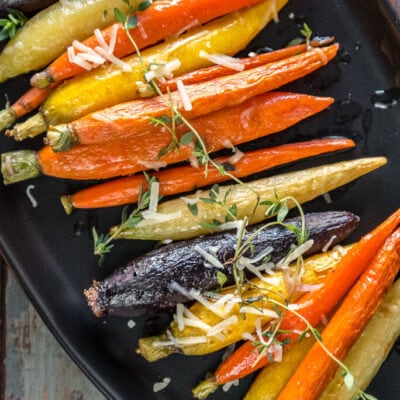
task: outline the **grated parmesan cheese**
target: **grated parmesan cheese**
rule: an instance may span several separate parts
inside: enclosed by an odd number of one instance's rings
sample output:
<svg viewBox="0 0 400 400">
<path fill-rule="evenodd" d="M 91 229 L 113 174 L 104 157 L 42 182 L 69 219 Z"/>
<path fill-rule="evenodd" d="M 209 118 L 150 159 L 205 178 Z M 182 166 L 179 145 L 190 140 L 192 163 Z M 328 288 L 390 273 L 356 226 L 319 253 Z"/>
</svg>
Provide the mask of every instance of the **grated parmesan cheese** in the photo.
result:
<svg viewBox="0 0 400 400">
<path fill-rule="evenodd" d="M 303 303 L 292 303 L 288 305 L 288 309 L 294 311 L 296 311 L 302 309 L 311 305 L 312 303 L 313 305 L 313 300 L 311 299 L 307 301 L 306 301 Z"/>
<path fill-rule="evenodd" d="M 243 220 L 235 220 L 233 221 L 229 221 L 222 224 L 219 227 L 220 230 L 223 231 L 231 230 L 236 229 L 237 233 L 237 237 L 240 238 L 241 236 L 242 231 L 247 224 L 245 226 L 245 221 Z"/>
<path fill-rule="evenodd" d="M 211 328 L 206 334 L 209 338 L 209 336 L 213 336 L 221 332 L 232 325 L 236 325 L 238 322 L 238 318 L 235 314 L 230 317 L 225 319 L 219 323 L 211 327 Z"/>
<path fill-rule="evenodd" d="M 323 247 L 321 250 L 323 252 L 329 251 L 328 250 L 329 248 L 337 237 L 336 235 L 332 235 L 329 240 Z"/>
<path fill-rule="evenodd" d="M 206 59 L 207 60 L 215 64 L 223 66 L 231 69 L 237 71 L 243 71 L 244 69 L 244 64 L 238 59 L 237 58 L 221 54 L 210 54 L 202 50 L 199 53 L 200 58 Z"/>
<path fill-rule="evenodd" d="M 160 168 L 164 168 L 168 165 L 167 162 L 163 161 L 152 161 L 142 160 L 138 160 L 138 163 L 146 167 L 146 169 L 152 169 L 156 171 L 159 171 Z"/>
<path fill-rule="evenodd" d="M 26 194 L 31 203 L 33 208 L 37 207 L 38 203 L 36 199 L 34 197 L 31 192 L 35 187 L 34 185 L 28 185 L 26 189 Z"/>
<path fill-rule="evenodd" d="M 237 148 L 235 148 L 233 149 L 234 155 L 229 158 L 228 161 L 229 163 L 234 165 L 235 164 L 243 158 L 244 154 L 244 153 Z"/>
<path fill-rule="evenodd" d="M 162 213 L 154 212 L 147 210 L 146 210 L 142 212 L 142 214 L 143 220 L 147 222 L 145 223 L 149 223 L 153 222 L 156 223 L 167 222 L 181 217 L 181 212 L 179 209 L 177 212 L 164 214 Z M 140 221 L 138 225 L 142 223 L 144 221 Z"/>
<path fill-rule="evenodd" d="M 158 181 L 154 181 L 151 183 L 150 192 L 150 196 L 148 210 L 151 212 L 157 212 L 158 203 L 159 197 L 159 183 Z"/>
<path fill-rule="evenodd" d="M 243 313 L 257 315 L 274 318 L 278 318 L 279 316 L 276 312 L 268 309 L 262 308 L 261 309 L 259 308 L 248 306 L 244 306 L 240 308 L 240 312 Z"/>
<path fill-rule="evenodd" d="M 200 199 L 200 195 L 202 192 L 201 190 L 197 190 L 195 194 L 190 197 L 186 197 L 182 196 L 179 198 L 182 200 L 186 203 L 192 205 L 196 204 L 199 200 Z"/>
<path fill-rule="evenodd" d="M 328 193 L 324 193 L 323 196 L 324 199 L 327 204 L 332 204 L 332 200 L 330 194 L 327 192 Z"/>
<path fill-rule="evenodd" d="M 136 325 L 135 321 L 131 319 L 127 322 L 127 325 L 130 330 L 131 329 L 135 327 Z"/>
<path fill-rule="evenodd" d="M 183 105 L 185 111 L 189 111 L 192 110 L 192 104 L 188 95 L 184 84 L 182 81 L 183 80 L 178 79 L 177 82 L 177 89 L 180 95 Z"/>
<path fill-rule="evenodd" d="M 224 267 L 224 265 L 213 255 L 209 253 L 205 250 L 199 245 L 194 246 L 194 250 L 198 253 L 208 262 L 213 266 L 219 269 L 223 269 Z"/>
<path fill-rule="evenodd" d="M 185 326 L 183 316 L 183 311 L 184 307 L 183 304 L 179 303 L 178 303 L 176 307 L 176 313 L 174 317 L 176 317 L 175 319 L 178 325 L 178 329 L 181 331 L 183 331 Z"/>
<path fill-rule="evenodd" d="M 93 49 L 77 40 L 73 41 L 71 46 L 67 47 L 67 53 L 69 62 L 75 64 L 88 71 L 101 65 L 108 61 L 119 67 L 126 72 L 130 72 L 132 69 L 130 65 L 117 57 L 113 54 L 116 46 L 119 25 L 115 23 L 112 27 L 109 44 L 107 44 L 101 31 L 97 29 L 93 31 L 99 45 Z"/>
<path fill-rule="evenodd" d="M 168 377 L 164 377 L 166 378 L 163 378 L 162 382 L 158 382 L 154 383 L 153 388 L 153 392 L 158 392 L 164 389 L 170 384 L 171 380 L 172 379 Z"/>
<path fill-rule="evenodd" d="M 252 342 L 256 341 L 256 337 L 248 332 L 244 332 L 243 334 L 242 332 L 242 338 L 243 340 L 247 340 Z"/>
<path fill-rule="evenodd" d="M 236 380 L 226 383 L 222 386 L 222 390 L 225 392 L 229 391 L 232 386 L 237 386 L 239 385 L 239 381 L 237 378 Z"/>
<path fill-rule="evenodd" d="M 150 65 L 150 70 L 146 72 L 144 76 L 146 81 L 149 82 L 154 79 L 156 79 L 163 83 L 167 78 L 169 79 L 173 77 L 173 72 L 181 66 L 181 63 L 179 59 L 174 59 L 166 63 L 154 63 Z"/>
<path fill-rule="evenodd" d="M 292 261 L 294 261 L 312 247 L 314 242 L 311 238 L 299 246 L 294 249 L 289 255 L 285 257 L 276 264 L 277 268 L 282 268 L 289 265 Z"/>
</svg>

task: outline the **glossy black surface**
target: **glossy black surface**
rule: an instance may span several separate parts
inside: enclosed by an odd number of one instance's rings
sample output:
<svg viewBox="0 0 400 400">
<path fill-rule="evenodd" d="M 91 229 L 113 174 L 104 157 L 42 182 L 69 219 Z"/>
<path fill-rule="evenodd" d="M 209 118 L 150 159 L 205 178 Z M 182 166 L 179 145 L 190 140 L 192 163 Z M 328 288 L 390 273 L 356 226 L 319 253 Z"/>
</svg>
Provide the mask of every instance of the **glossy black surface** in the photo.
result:
<svg viewBox="0 0 400 400">
<path fill-rule="evenodd" d="M 89 211 L 78 211 L 67 217 L 59 202 L 59 196 L 82 187 L 82 183 L 44 177 L 35 180 L 6 187 L 0 183 L 0 247 L 30 298 L 53 332 L 72 357 L 110 399 L 190 399 L 190 389 L 208 372 L 217 366 L 222 352 L 196 359 L 177 355 L 153 364 L 144 361 L 134 353 L 137 337 L 151 334 L 168 321 L 168 315 L 135 318 L 136 326 L 130 330 L 127 318 L 109 317 L 98 320 L 90 313 L 82 293 L 94 278 L 100 280 L 129 259 L 152 248 L 152 243 L 130 242 L 119 242 L 103 267 L 99 269 L 97 260 L 92 254 L 90 230 L 93 224 L 102 232 L 119 220 L 121 209 Z M 279 172 L 340 159 L 351 159 L 361 156 L 385 155 L 388 159 L 388 165 L 357 181 L 331 193 L 333 204 L 327 204 L 320 198 L 305 206 L 306 211 L 345 209 L 361 216 L 361 223 L 351 239 L 357 239 L 375 226 L 400 206 L 400 108 L 398 90 L 393 89 L 400 79 L 396 74 L 399 70 L 396 48 L 400 47 L 400 41 L 394 24 L 389 23 L 384 15 L 388 9 L 379 1 L 343 0 L 324 1 L 316 0 L 291 0 L 281 13 L 281 22 L 267 27 L 251 45 L 252 49 L 262 47 L 280 48 L 298 35 L 300 23 L 307 22 L 315 34 L 321 36 L 334 35 L 341 46 L 338 57 L 326 67 L 306 78 L 290 85 L 287 89 L 313 94 L 333 96 L 337 101 L 331 108 L 285 132 L 248 146 L 252 147 L 273 145 L 288 141 L 304 140 L 329 135 L 343 135 L 354 139 L 357 144 L 356 150 L 329 157 L 321 157 L 274 171 Z M 382 400 L 400 399 L 399 365 L 400 355 L 396 346 L 370 387 L 370 392 Z M 13 79 L 0 87 L 0 93 L 6 93 L 12 102 L 27 86 L 29 76 Z M 253 377 L 249 377 L 227 393 L 217 392 L 211 399 L 241 399 Z M 41 144 L 40 138 L 22 144 L 1 136 L 0 151 L 26 147 L 39 148 Z M 163 392 L 153 393 L 153 384 L 166 376 L 171 377 L 171 383 Z M 24 191 L 29 184 L 36 185 L 32 192 L 40 204 L 33 209 Z"/>
</svg>

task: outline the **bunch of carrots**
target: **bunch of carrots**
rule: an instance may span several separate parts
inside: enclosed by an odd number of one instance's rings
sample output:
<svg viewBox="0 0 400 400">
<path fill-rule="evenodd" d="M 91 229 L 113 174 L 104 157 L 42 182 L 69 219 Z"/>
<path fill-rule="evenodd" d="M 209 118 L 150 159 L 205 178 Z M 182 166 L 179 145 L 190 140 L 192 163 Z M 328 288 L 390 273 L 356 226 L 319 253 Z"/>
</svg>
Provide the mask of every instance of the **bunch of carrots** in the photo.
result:
<svg viewBox="0 0 400 400">
<path fill-rule="evenodd" d="M 16 72 L 14 68 L 0 68 L 0 82 L 31 70 L 46 67 L 32 76 L 30 89 L 15 102 L 0 112 L 0 129 L 4 129 L 7 136 L 22 140 L 45 132 L 45 146 L 37 151 L 21 150 L 3 153 L 1 157 L 4 183 L 9 184 L 42 175 L 78 180 L 109 180 L 60 198 L 67 214 L 78 208 L 97 208 L 136 203 L 145 190 L 150 190 L 148 170 L 157 170 L 153 175 L 159 182 L 159 196 L 170 196 L 233 179 L 244 177 L 305 158 L 355 147 L 354 141 L 344 138 L 319 139 L 242 153 L 236 146 L 279 132 L 330 107 L 333 98 L 277 91 L 282 86 L 307 75 L 329 63 L 337 55 L 338 47 L 331 37 L 324 41 L 312 41 L 308 36 L 305 43 L 241 59 L 231 57 L 246 46 L 286 4 L 286 0 L 177 0 L 169 3 L 143 1 L 137 6 L 124 1 L 124 7 L 116 9 L 114 24 L 96 31 L 93 36 L 75 41 L 67 51 L 60 45 L 59 56 L 50 63 L 39 53 L 34 63 L 30 58 Z M 344 299 L 322 332 L 320 342 L 313 345 L 277 398 L 282 400 L 296 398 L 317 399 L 352 345 L 374 314 L 400 267 L 400 210 L 352 247 L 332 272 L 328 274 L 321 288 L 306 294 L 296 303 L 298 312 L 284 314 L 277 337 L 287 351 L 302 339 L 301 333 L 317 326 Z M 243 377 L 269 363 L 268 357 L 261 357 L 252 342 L 247 342 L 225 360 L 214 374 L 193 391 L 197 397 L 204 398 L 221 385 Z M 47 35 L 46 21 L 52 13 L 64 12 L 61 5 L 57 4 L 37 14 L 35 23 L 29 24 L 19 34 L 29 36 L 29 30 L 42 24 Z M 211 159 L 209 153 L 231 148 L 234 154 Z M 10 52 L 15 59 L 16 53 L 4 50 L 0 55 L 0 62 L 7 65 Z M 24 122 L 10 125 L 38 108 L 38 113 Z M 356 312 L 351 311 L 356 301 L 359 306 Z M 80 37 L 77 33 L 70 42 Z M 31 36 L 30 40 L 42 40 Z"/>
</svg>

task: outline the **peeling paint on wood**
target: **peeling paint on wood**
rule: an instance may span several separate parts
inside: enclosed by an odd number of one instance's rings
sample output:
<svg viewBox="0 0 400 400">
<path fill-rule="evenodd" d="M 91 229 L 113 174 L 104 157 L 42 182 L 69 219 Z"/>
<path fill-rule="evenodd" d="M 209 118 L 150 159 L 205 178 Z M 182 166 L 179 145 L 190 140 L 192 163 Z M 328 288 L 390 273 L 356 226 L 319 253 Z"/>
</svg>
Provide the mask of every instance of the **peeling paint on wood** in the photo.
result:
<svg viewBox="0 0 400 400">
<path fill-rule="evenodd" d="M 4 264 L 0 259 L 0 267 L 2 271 L 3 289 L 0 298 L 3 302 L 2 329 L 3 350 L 0 354 L 3 362 L 1 399 L 8 400 L 101 400 L 106 399 L 79 369 L 64 351 L 52 335 L 30 303 L 12 274 L 5 273 Z"/>
</svg>

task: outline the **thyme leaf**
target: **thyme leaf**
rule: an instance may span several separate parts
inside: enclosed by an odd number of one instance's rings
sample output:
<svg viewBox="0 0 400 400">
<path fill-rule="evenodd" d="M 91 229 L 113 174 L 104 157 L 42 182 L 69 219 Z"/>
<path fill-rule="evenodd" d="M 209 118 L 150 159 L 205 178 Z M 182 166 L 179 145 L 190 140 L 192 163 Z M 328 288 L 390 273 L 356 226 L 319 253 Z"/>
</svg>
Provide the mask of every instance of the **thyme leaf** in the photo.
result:
<svg viewBox="0 0 400 400">
<path fill-rule="evenodd" d="M 92 229 L 92 234 L 94 245 L 94 255 L 100 256 L 99 265 L 102 265 L 105 259 L 106 254 L 108 254 L 114 246 L 113 242 L 120 234 L 123 230 L 133 228 L 138 225 L 139 222 L 143 220 L 142 212 L 148 208 L 150 201 L 150 190 L 144 191 L 140 187 L 137 206 L 133 211 L 129 212 L 127 206 L 124 207 L 121 213 L 121 221 L 119 226 L 114 230 L 112 234 L 104 233 L 99 235 L 94 226 Z M 156 181 L 156 179 L 153 175 L 152 177 L 145 173 L 144 174 L 148 187 L 151 188 L 152 183 Z"/>
<path fill-rule="evenodd" d="M 17 10 L 13 9 L 8 10 L 7 18 L 0 19 L 0 41 L 8 39 L 12 39 L 16 34 L 23 26 L 27 20 L 27 17 L 21 12 Z"/>
</svg>

